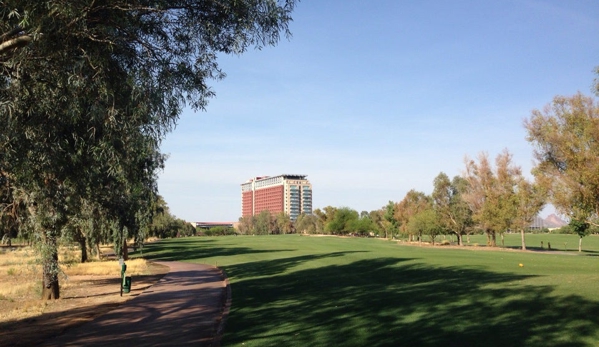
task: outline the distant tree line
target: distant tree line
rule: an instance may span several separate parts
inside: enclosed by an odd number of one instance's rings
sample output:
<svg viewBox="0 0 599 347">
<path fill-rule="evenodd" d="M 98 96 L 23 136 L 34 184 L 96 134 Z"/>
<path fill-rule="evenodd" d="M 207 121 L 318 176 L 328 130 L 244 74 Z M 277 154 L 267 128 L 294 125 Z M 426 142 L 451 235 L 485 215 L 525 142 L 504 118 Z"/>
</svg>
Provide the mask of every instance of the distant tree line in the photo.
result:
<svg viewBox="0 0 599 347">
<path fill-rule="evenodd" d="M 443 171 L 434 179 L 431 195 L 411 189 L 399 202 L 390 201 L 379 210 L 358 212 L 348 207 L 326 207 L 314 210 L 313 215 L 301 215 L 292 223 L 283 215 L 273 216 L 265 210 L 259 216 L 241 218 L 239 231 L 244 234 L 271 234 L 294 233 L 375 236 L 390 238 L 404 237 L 413 242 L 426 240 L 435 243 L 440 235 L 454 235 L 459 246 L 474 233 L 486 234 L 488 246 L 498 246 L 498 237 L 503 245 L 505 232 L 518 232 L 521 236 L 521 248 L 526 249 L 525 234 L 534 219 L 547 203 L 551 203 L 570 224 L 558 232 L 578 234 L 579 238 L 579 252 L 582 248 L 582 238 L 590 233 L 599 230 L 599 105 L 596 99 L 578 93 L 572 97 L 557 96 L 542 110 L 533 110 L 530 118 L 524 121 L 528 141 L 533 145 L 536 162 L 532 181 L 524 175 L 520 167 L 514 164 L 512 154 L 506 149 L 492 162 L 487 153 L 482 152 L 474 159 L 466 157 L 463 174 L 450 179 Z M 594 94 L 599 95 L 599 78 L 594 85 Z"/>
</svg>

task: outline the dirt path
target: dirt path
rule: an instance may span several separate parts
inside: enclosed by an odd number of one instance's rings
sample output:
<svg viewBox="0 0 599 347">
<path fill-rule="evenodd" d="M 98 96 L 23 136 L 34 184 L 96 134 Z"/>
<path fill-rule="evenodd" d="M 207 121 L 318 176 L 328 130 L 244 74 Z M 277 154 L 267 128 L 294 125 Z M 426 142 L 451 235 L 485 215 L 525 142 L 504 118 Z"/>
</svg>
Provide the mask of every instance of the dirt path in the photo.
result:
<svg viewBox="0 0 599 347">
<path fill-rule="evenodd" d="M 191 346 L 219 346 L 220 336 L 230 303 L 230 293 L 227 281 L 218 269 L 208 265 L 177 262 L 156 262 L 170 267 L 170 272 L 156 284 L 139 295 L 91 322 L 72 329 L 68 329 L 64 334 L 46 342 L 43 346 Z"/>
</svg>

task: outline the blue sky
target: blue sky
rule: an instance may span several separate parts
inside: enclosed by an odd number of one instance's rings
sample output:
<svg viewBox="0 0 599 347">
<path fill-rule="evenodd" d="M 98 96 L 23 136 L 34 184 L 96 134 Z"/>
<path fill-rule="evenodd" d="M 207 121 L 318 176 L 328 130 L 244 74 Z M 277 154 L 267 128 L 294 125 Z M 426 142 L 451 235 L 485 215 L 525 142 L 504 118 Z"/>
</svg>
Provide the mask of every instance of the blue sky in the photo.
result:
<svg viewBox="0 0 599 347">
<path fill-rule="evenodd" d="M 170 156 L 159 177 L 159 190 L 173 214 L 188 221 L 235 221 L 240 217 L 241 203 L 240 184 L 255 176 L 287 174 L 306 174 L 313 186 L 313 208 L 348 206 L 358 211 L 379 209 L 389 201 L 400 201 L 411 188 L 431 194 L 433 179 L 442 171 L 451 177 L 462 174 L 465 156 L 475 157 L 484 150 L 493 158 L 506 147 L 514 156 L 514 162 L 528 174 L 533 165 L 532 147 L 525 139 L 523 120 L 529 117 L 533 109 L 541 109 L 557 95 L 572 95 L 579 91 L 589 96 L 596 75 L 593 71 L 599 64 L 599 3 L 595 0 L 550 1 L 536 0 L 501 1 L 387 0 L 304 0 L 297 5 L 290 28 L 294 36 L 273 47 L 249 51 L 240 56 L 222 56 L 218 62 L 228 76 L 223 80 L 209 82 L 216 94 L 204 112 L 184 111 L 177 127 L 163 142 L 162 150 Z"/>
</svg>

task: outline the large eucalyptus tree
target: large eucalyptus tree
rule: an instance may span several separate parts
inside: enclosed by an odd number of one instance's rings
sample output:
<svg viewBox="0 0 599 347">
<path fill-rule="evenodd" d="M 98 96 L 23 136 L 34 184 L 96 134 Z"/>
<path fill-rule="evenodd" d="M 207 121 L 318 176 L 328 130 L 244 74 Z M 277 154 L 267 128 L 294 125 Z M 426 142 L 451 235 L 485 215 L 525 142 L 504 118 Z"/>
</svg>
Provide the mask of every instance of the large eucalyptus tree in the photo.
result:
<svg viewBox="0 0 599 347">
<path fill-rule="evenodd" d="M 456 235 L 460 246 L 463 246 L 463 236 L 468 235 L 471 230 L 473 224 L 472 215 L 472 211 L 463 197 L 468 188 L 468 182 L 462 176 L 455 176 L 451 181 L 445 173 L 441 172 L 434 180 L 434 187 L 432 195 L 434 207 L 437 212 L 440 216 L 440 221 L 443 227 Z"/>
<path fill-rule="evenodd" d="M 131 223 L 133 211 L 121 211 L 132 202 L 155 191 L 155 173 L 164 164 L 159 149 L 160 141 L 175 125 L 183 107 L 187 104 L 196 110 L 203 109 L 213 92 L 208 85 L 208 79 L 225 77 L 217 64 L 218 53 L 239 54 L 253 46 L 260 47 L 277 43 L 281 33 L 286 34 L 295 0 L 135 0 L 0 0 L 0 171 L 9 174 L 15 187 L 27 193 L 27 205 L 40 241 L 43 270 L 43 299 L 59 298 L 57 248 L 57 240 L 70 217 L 77 213 L 82 198 L 98 204 L 120 219 L 121 224 Z"/>
<path fill-rule="evenodd" d="M 472 218 L 476 226 L 487 234 L 487 245 L 495 247 L 497 233 L 502 234 L 513 226 L 517 215 L 518 197 L 516 193 L 518 184 L 522 179 L 521 167 L 512 164 L 512 155 L 506 150 L 496 156 L 494 169 L 486 153 L 479 153 L 478 162 L 472 159 L 466 158 L 466 169 L 463 176 L 467 183 L 467 189 L 462 195 L 472 212 Z"/>
<path fill-rule="evenodd" d="M 534 110 L 530 118 L 526 120 L 524 124 L 528 132 L 527 140 L 534 146 L 534 153 L 537 163 L 533 172 L 540 183 L 548 190 L 549 200 L 561 214 L 568 216 L 574 229 L 580 235 L 579 246 L 580 251 L 582 238 L 586 234 L 589 225 L 599 226 L 599 103 L 595 98 L 586 96 L 579 93 L 570 97 L 562 96 L 556 96 L 551 103 L 541 110 Z M 599 82 L 597 86 L 599 96 Z"/>
</svg>

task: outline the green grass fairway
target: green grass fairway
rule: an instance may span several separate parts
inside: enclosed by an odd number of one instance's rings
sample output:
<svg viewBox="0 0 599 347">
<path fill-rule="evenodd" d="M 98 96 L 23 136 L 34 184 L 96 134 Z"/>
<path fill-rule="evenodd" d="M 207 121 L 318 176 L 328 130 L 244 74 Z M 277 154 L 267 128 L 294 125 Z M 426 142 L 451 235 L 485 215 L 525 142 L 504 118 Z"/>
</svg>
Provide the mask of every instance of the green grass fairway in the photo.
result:
<svg viewBox="0 0 599 347">
<path fill-rule="evenodd" d="M 289 236 L 244 236 L 171 239 L 147 245 L 143 255 L 149 259 L 176 260 L 217 265 L 227 273 L 232 285 L 233 304 L 222 342 L 223 346 L 536 346 L 599 346 L 599 259 L 594 251 L 578 254 L 576 236 L 570 241 L 563 241 L 563 235 L 542 235 L 555 249 L 562 242 L 568 242 L 569 252 L 522 252 L 509 249 L 488 251 L 481 247 L 468 247 L 464 249 L 405 246 L 379 239 Z M 540 248 L 540 235 L 529 235 L 530 245 Z M 589 237 L 583 239 L 583 245 L 595 245 L 596 239 Z M 512 246 L 512 237 L 519 239 L 519 235 L 508 235 Z"/>
</svg>

